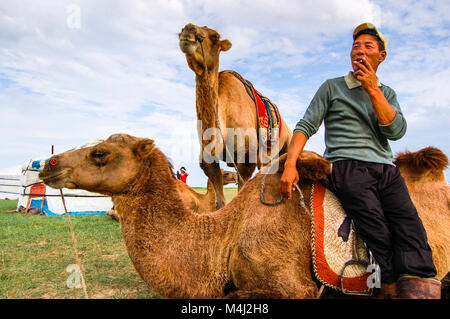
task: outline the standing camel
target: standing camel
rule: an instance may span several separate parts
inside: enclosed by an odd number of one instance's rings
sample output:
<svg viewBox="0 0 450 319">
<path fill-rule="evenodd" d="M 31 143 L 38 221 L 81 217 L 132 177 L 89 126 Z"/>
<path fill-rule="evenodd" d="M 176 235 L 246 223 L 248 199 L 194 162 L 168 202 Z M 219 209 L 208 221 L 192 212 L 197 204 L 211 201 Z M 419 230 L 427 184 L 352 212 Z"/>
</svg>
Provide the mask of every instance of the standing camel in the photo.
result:
<svg viewBox="0 0 450 319">
<path fill-rule="evenodd" d="M 216 204 L 217 208 L 224 206 L 225 202 L 219 160 L 225 160 L 230 167 L 232 165 L 231 160 L 235 161 L 240 178 L 238 178 L 238 189 L 240 190 L 245 182 L 251 177 L 256 167 L 260 168 L 262 164 L 260 157 L 261 146 L 258 140 L 258 120 L 256 106 L 254 101 L 247 92 L 243 82 L 230 72 L 219 72 L 219 52 L 230 50 L 232 43 L 228 40 L 220 40 L 220 34 L 206 26 L 201 27 L 191 24 L 187 24 L 179 35 L 179 45 L 186 58 L 188 65 L 195 73 L 196 89 L 196 104 L 197 118 L 201 124 L 198 132 L 201 145 L 200 166 L 205 173 L 212 182 L 216 193 Z M 281 120 L 281 130 L 278 144 L 267 150 L 268 159 L 286 152 L 293 134 L 282 118 Z M 233 129 L 234 135 L 227 138 L 227 129 Z M 215 133 L 211 134 L 206 130 L 216 128 Z M 256 159 L 252 159 L 250 154 L 257 154 Z M 225 149 L 224 144 L 230 149 Z"/>
<path fill-rule="evenodd" d="M 197 214 L 183 204 L 171 172 L 168 159 L 154 144 L 152 140 L 117 133 L 98 145 L 53 156 L 45 165 L 39 176 L 47 185 L 56 188 L 79 188 L 111 196 L 116 208 L 120 213 L 121 228 L 128 253 L 138 273 L 151 289 L 162 296 L 170 298 L 271 297 L 306 298 L 318 298 L 318 287 L 311 273 L 311 214 L 300 205 L 300 195 L 295 191 L 292 200 L 285 200 L 275 206 L 265 206 L 260 199 L 260 188 L 263 176 L 265 176 L 265 200 L 272 202 L 279 197 L 279 183 L 286 156 L 279 157 L 279 171 L 265 175 L 259 173 L 249 181 L 232 201 L 220 210 L 209 213 Z M 444 195 L 430 208 L 425 206 L 419 213 L 428 232 L 439 279 L 443 278 L 448 271 L 447 259 L 450 253 L 448 196 Z M 306 203 L 310 202 L 312 180 L 324 179 L 331 171 L 329 162 L 313 152 L 304 151 L 296 163 L 300 178 L 300 187 Z"/>
</svg>

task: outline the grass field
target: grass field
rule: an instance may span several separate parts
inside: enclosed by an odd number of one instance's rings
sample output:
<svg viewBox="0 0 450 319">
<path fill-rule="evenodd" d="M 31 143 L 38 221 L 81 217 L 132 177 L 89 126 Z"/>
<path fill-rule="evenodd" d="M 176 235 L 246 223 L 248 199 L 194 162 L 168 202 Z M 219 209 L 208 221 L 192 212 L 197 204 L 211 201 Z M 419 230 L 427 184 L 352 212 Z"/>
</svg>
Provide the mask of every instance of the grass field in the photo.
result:
<svg viewBox="0 0 450 319">
<path fill-rule="evenodd" d="M 56 217 L 34 216 L 15 213 L 6 213 L 16 210 L 17 201 L 0 200 L 0 298 L 85 298 L 82 289 L 72 288 L 67 288 L 67 281 L 72 274 L 66 271 L 67 267 L 75 262 L 70 230 L 67 219 L 63 217 Z M 158 298 L 138 276 L 129 258 L 123 241 L 119 223 L 105 215 L 71 217 L 77 242 L 77 246 L 81 259 L 89 298 Z M 225 193 L 228 202 L 237 193 L 237 189 L 226 188 Z M 198 187 L 197 191 L 204 192 L 205 190 Z"/>
<path fill-rule="evenodd" d="M 17 200 L 0 200 L 0 212 L 10 211 L 15 211 L 17 206 Z"/>
<path fill-rule="evenodd" d="M 0 200 L 0 299 L 9 298 L 85 298 L 82 289 L 68 288 L 67 281 L 71 273 L 66 271 L 67 267 L 75 262 L 69 226 L 66 217 L 53 217 L 35 216 L 4 212 L 16 210 L 17 201 Z M 119 223 L 105 215 L 93 216 L 71 217 L 75 232 L 78 250 L 81 255 L 82 264 L 86 281 L 89 298 L 159 298 L 146 285 L 137 274 L 127 254 L 123 241 Z M 448 299 L 450 294 L 450 275 L 443 282 L 443 299 Z M 226 189 L 227 202 L 237 193 L 237 189 Z"/>
<path fill-rule="evenodd" d="M 227 204 L 237 193 L 237 188 L 224 188 L 224 193 Z M 200 193 L 206 193 L 206 188 L 202 187 L 193 187 L 194 190 Z"/>
</svg>

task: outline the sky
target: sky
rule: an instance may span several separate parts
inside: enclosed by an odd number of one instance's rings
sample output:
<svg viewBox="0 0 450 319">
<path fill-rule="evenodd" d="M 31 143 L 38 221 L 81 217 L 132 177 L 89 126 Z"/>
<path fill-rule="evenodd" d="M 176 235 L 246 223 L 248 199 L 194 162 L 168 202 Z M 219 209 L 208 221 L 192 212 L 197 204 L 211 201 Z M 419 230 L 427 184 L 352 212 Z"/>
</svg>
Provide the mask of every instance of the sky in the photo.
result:
<svg viewBox="0 0 450 319">
<path fill-rule="evenodd" d="M 315 92 L 325 80 L 345 75 L 351 70 L 350 56 L 353 29 L 362 22 L 373 22 L 388 39 L 387 57 L 377 70 L 380 81 L 394 89 L 408 124 L 408 131 L 402 139 L 390 143 L 394 154 L 407 150 L 415 151 L 428 146 L 438 147 L 449 156 L 450 94 L 450 2 L 438 0 L 398 0 L 394 1 L 346 0 L 228 0 L 219 2 L 215 0 L 115 0 L 53 0 L 33 1 L 0 1 L 0 114 L 1 120 L 0 169 L 16 166 L 35 158 L 49 156 L 52 144 L 57 154 L 98 138 L 105 139 L 116 132 L 154 139 L 157 146 L 169 157 L 175 168 L 184 166 L 190 174 L 187 181 L 190 186 L 206 186 L 207 179 L 199 167 L 198 155 L 200 151 L 196 128 L 195 95 L 195 77 L 178 45 L 178 34 L 187 23 L 210 27 L 232 42 L 232 48 L 220 56 L 220 70 L 233 69 L 253 83 L 256 89 L 272 100 L 291 129 L 303 115 Z M 309 140 L 305 148 L 323 154 L 324 148 L 323 127 Z M 448 169 L 445 175 L 449 181 L 450 173 Z"/>
</svg>

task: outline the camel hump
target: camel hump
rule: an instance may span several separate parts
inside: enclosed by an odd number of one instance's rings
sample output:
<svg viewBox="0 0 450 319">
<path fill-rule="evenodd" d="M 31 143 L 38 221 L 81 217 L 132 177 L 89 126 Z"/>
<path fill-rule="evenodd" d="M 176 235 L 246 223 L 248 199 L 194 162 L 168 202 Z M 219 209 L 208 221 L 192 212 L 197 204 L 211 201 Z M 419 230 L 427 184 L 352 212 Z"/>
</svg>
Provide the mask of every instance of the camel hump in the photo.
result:
<svg viewBox="0 0 450 319">
<path fill-rule="evenodd" d="M 433 147 L 427 147 L 415 152 L 406 151 L 403 153 L 397 153 L 394 164 L 399 167 L 404 166 L 410 169 L 423 171 L 426 170 L 434 170 L 443 171 L 448 167 L 449 163 L 448 157 L 440 149 Z"/>
<path fill-rule="evenodd" d="M 297 169 L 300 178 L 306 179 L 313 180 L 313 181 L 326 179 L 327 175 L 331 174 L 331 167 L 330 162 L 315 152 L 309 151 L 304 150 L 301 154 L 297 160 Z M 281 174 L 284 170 L 284 165 L 288 154 L 283 154 L 279 159 L 279 171 Z"/>
</svg>

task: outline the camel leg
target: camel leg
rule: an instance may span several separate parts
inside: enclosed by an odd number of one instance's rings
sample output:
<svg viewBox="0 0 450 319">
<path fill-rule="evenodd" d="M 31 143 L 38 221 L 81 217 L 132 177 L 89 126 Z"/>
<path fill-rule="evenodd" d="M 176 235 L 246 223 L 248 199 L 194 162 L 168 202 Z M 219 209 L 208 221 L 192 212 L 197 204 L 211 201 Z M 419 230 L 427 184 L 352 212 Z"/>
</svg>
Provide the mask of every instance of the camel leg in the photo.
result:
<svg viewBox="0 0 450 319">
<path fill-rule="evenodd" d="M 233 260 L 231 267 L 232 279 L 237 290 L 229 293 L 225 298 L 285 298 L 308 299 L 315 299 L 319 297 L 319 291 L 317 286 L 311 277 L 310 268 L 310 258 L 305 258 L 301 259 L 293 253 L 288 255 L 288 259 L 282 257 L 282 253 L 275 252 L 274 255 L 280 258 L 269 261 L 269 258 L 262 258 L 260 253 L 247 251 L 244 256 L 241 252 L 238 257 Z"/>
<path fill-rule="evenodd" d="M 219 163 L 215 162 L 211 163 L 207 163 L 203 161 L 200 165 L 205 174 L 210 180 L 214 187 L 216 199 L 216 209 L 223 207 L 226 203 L 224 194 L 223 189 L 223 176 L 220 167 Z"/>
<path fill-rule="evenodd" d="M 277 290 L 281 295 L 285 296 L 289 296 L 289 298 L 302 299 L 317 299 L 319 296 L 319 291 L 317 286 L 310 277 L 304 277 L 300 279 L 293 276 L 293 270 L 285 269 L 285 274 L 282 270 L 279 272 L 274 274 L 274 277 L 270 279 L 272 285 L 278 285 Z M 292 279 L 295 278 L 295 280 Z"/>
<path fill-rule="evenodd" d="M 256 167 L 256 163 L 238 163 L 237 166 L 238 171 L 241 177 L 240 179 L 238 175 L 238 191 L 240 191 L 245 183 L 252 175 Z"/>
</svg>

